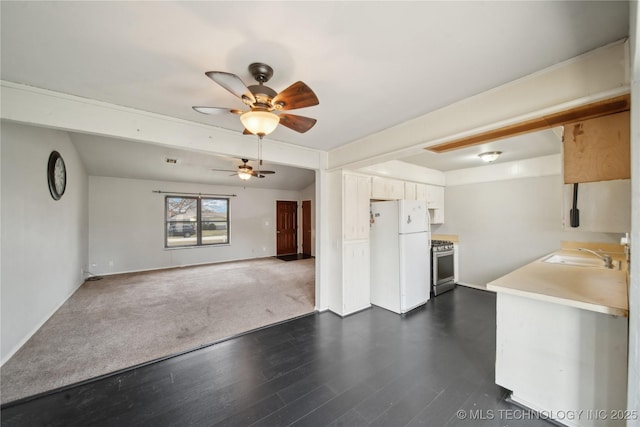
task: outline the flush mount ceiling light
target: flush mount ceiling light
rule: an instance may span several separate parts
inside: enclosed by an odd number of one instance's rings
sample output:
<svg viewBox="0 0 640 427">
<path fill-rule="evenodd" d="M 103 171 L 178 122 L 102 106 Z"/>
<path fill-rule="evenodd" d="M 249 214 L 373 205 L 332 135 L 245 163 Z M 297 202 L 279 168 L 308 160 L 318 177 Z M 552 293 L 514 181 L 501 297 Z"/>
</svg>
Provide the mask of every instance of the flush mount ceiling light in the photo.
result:
<svg viewBox="0 0 640 427">
<path fill-rule="evenodd" d="M 485 162 L 486 162 L 490 163 L 495 161 L 502 153 L 501 151 L 490 151 L 492 152 L 487 152 L 479 154 L 478 156 Z"/>
</svg>

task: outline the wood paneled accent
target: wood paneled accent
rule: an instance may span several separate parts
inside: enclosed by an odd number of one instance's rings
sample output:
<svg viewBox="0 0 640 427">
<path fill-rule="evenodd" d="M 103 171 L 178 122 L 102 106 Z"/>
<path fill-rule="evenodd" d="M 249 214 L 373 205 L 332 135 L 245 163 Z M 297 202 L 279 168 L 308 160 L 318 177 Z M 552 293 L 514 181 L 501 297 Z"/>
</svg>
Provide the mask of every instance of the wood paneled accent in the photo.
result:
<svg viewBox="0 0 640 427">
<path fill-rule="evenodd" d="M 591 119 L 570 124 L 565 126 L 563 139 L 564 155 L 564 182 L 568 184 L 623 179 L 630 179 L 630 111 L 619 113 Z"/>
<path fill-rule="evenodd" d="M 596 102 L 564 111 L 539 117 L 534 119 L 488 131 L 467 137 L 425 148 L 427 150 L 438 153 L 464 148 L 496 140 L 576 122 L 630 110 L 630 97 L 628 94 Z"/>
</svg>

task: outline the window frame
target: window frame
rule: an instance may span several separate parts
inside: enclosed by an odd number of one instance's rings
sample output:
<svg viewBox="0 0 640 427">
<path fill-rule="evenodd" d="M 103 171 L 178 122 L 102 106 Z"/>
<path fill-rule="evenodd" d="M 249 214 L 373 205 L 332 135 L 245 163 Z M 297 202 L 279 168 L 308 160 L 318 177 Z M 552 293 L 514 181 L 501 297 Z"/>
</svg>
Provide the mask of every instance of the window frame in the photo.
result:
<svg viewBox="0 0 640 427">
<path fill-rule="evenodd" d="M 164 202 L 164 249 L 176 249 L 193 248 L 226 245 L 230 245 L 230 198 L 226 197 L 210 197 L 196 196 L 166 195 Z M 169 246 L 169 227 L 170 221 L 168 217 L 168 201 L 175 198 L 194 200 L 196 201 L 196 211 L 195 232 L 196 244 L 173 245 Z M 202 200 L 209 200 L 224 201 L 226 205 L 226 241 L 222 242 L 210 242 L 212 243 L 203 242 L 203 224 L 212 221 L 203 221 L 202 216 Z"/>
</svg>

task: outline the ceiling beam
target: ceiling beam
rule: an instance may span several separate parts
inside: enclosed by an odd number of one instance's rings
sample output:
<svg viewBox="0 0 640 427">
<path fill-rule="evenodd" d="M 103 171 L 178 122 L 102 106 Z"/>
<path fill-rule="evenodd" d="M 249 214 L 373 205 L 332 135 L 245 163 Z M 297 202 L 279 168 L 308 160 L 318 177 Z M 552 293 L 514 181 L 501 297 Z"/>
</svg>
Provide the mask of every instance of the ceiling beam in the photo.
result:
<svg viewBox="0 0 640 427">
<path fill-rule="evenodd" d="M 255 158 L 258 152 L 258 137 L 242 136 L 242 133 L 171 117 L 53 91 L 0 80 L 1 98 L 0 118 L 25 124 L 45 127 L 74 132 L 105 136 L 154 144 L 179 149 L 238 158 Z M 319 169 L 323 167 L 323 152 L 309 148 L 264 138 L 262 153 L 264 160 L 273 163 L 310 169 Z"/>
<path fill-rule="evenodd" d="M 556 113 L 545 115 L 525 121 L 491 130 L 470 136 L 461 138 L 438 145 L 427 147 L 424 149 L 437 153 L 441 153 L 460 149 L 493 141 L 563 125 L 625 111 L 629 111 L 630 107 L 630 96 L 627 94 L 595 102 Z"/>
</svg>

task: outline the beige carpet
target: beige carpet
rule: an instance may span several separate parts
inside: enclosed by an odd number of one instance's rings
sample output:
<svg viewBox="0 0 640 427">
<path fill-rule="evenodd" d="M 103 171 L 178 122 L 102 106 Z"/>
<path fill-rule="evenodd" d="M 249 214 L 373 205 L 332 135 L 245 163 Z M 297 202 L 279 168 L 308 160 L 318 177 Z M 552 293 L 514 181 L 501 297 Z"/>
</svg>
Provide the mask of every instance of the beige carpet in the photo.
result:
<svg viewBox="0 0 640 427">
<path fill-rule="evenodd" d="M 312 312 L 314 308 L 315 285 L 315 259 L 285 262 L 272 257 L 253 260 L 112 276 L 107 276 L 102 280 L 85 282 L 72 296 L 0 370 L 1 401 L 4 403 L 191 349 L 253 329 Z"/>
</svg>

